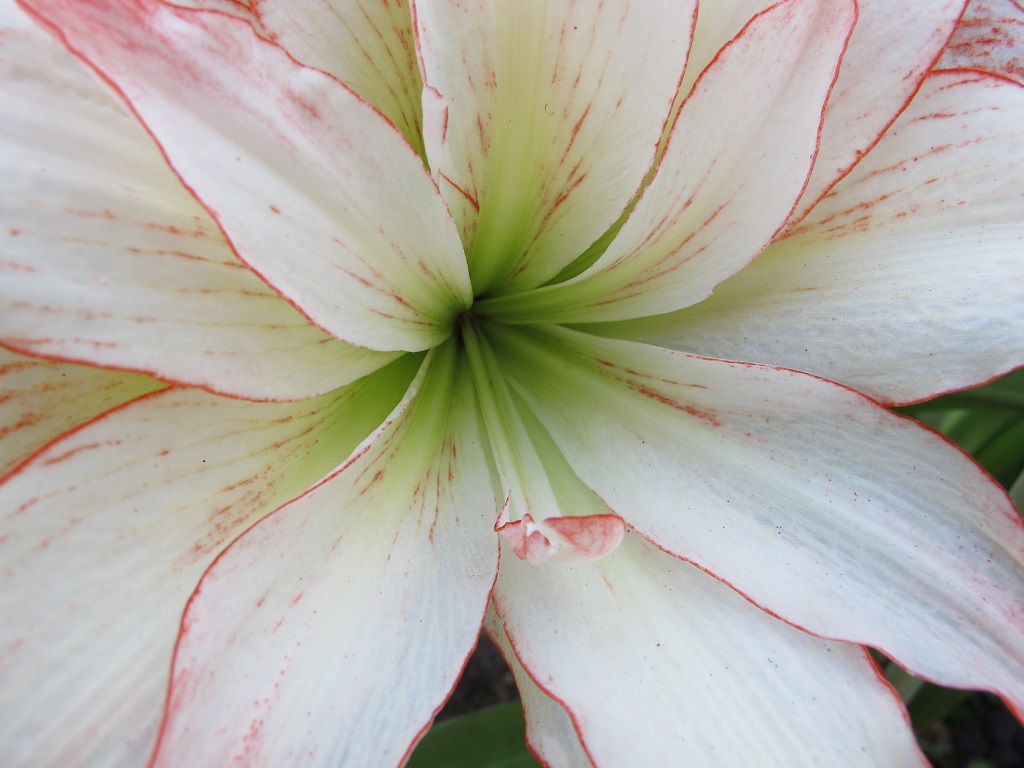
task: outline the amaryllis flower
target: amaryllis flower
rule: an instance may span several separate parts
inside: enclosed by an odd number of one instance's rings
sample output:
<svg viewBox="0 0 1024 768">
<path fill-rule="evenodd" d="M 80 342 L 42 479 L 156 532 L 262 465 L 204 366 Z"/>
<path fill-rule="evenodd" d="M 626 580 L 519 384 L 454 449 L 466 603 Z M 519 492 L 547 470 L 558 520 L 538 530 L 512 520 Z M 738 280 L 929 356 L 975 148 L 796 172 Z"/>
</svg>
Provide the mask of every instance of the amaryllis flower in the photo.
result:
<svg viewBox="0 0 1024 768">
<path fill-rule="evenodd" d="M 869 658 L 867 645 L 940 684 L 993 691 L 1024 714 L 1024 528 L 1003 491 L 943 438 L 886 408 L 988 380 L 1020 364 L 1024 334 L 1024 88 L 1013 80 L 1014 36 L 988 44 L 963 31 L 950 68 L 936 68 L 964 10 L 965 0 L 584 0 L 542 3 L 531 0 L 192 0 L 187 8 L 149 0 L 8 0 L 2 8 L 2 371 L 6 482 L 0 488 L 3 620 L 0 624 L 0 760 L 4 765 L 387 766 L 401 763 L 451 691 L 483 625 L 504 651 L 522 690 L 532 748 L 550 766 L 924 764 L 899 701 Z M 977 5 L 971 19 L 995 23 L 996 10 Z"/>
</svg>

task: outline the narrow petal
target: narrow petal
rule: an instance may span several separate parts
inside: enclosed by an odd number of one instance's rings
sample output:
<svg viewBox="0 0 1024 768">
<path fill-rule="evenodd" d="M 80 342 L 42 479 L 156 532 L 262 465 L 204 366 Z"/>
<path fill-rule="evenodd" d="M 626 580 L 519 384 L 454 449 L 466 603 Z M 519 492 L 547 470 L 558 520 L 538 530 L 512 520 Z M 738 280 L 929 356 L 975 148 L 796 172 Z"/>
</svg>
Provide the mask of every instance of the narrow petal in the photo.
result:
<svg viewBox="0 0 1024 768">
<path fill-rule="evenodd" d="M 622 213 L 649 171 L 684 69 L 696 7 L 694 0 L 647 0 L 608 7 L 600 0 L 550 4 L 537 0 L 474 0 L 463 3 L 412 1 L 429 111 L 447 114 L 446 131 L 427 151 L 431 166 L 463 235 L 476 294 L 534 287 L 551 278 L 595 241 Z"/>
<path fill-rule="evenodd" d="M 1005 493 L 972 461 L 940 436 L 837 384 L 788 370 L 699 358 L 630 342 L 604 340 L 564 330 L 547 334 L 507 331 L 494 344 L 504 371 L 547 428 L 577 475 L 632 527 L 667 551 L 698 564 L 774 614 L 819 635 L 877 646 L 915 673 L 949 686 L 993 690 L 1024 714 L 1024 526 Z"/>
<path fill-rule="evenodd" d="M 875 142 L 912 97 L 947 42 L 965 5 L 965 0 L 921 0 L 911 3 L 888 0 L 858 0 L 858 18 L 826 109 L 815 166 L 800 203 L 790 221 L 801 219 L 826 190 L 851 168 Z M 719 48 L 735 35 L 749 18 L 771 4 L 771 0 L 719 0 L 701 7 L 683 91 L 688 92 L 697 76 L 712 59 Z"/>
<path fill-rule="evenodd" d="M 415 152 L 386 119 L 328 74 L 301 66 L 279 48 L 259 37 L 248 23 L 221 13 L 183 10 L 151 0 L 99 0 L 90 4 L 63 0 L 26 0 L 26 5 L 57 30 L 68 46 L 114 84 L 159 143 L 171 165 L 216 219 L 241 257 L 321 328 L 344 341 L 378 350 L 423 350 L 447 338 L 454 315 L 470 301 L 470 286 L 458 235 L 442 199 Z"/>
<path fill-rule="evenodd" d="M 967 68 L 980 69 L 1007 77 L 1024 85 L 1024 8 L 1018 0 L 971 0 L 965 13 L 941 59 L 937 64 L 937 68 Z"/>
<path fill-rule="evenodd" d="M 658 171 L 624 226 L 603 256 L 580 277 L 527 294 L 480 304 L 486 313 L 514 321 L 590 322 L 651 315 L 688 306 L 706 297 L 717 283 L 739 270 L 763 250 L 788 217 L 807 180 L 816 151 L 823 110 L 856 16 L 856 4 L 847 0 L 785 0 L 752 20 L 707 68 L 682 107 Z"/>
<path fill-rule="evenodd" d="M 130 400 L 161 388 L 161 383 L 147 377 L 28 357 L 16 354 L 0 347 L 0 477 L 4 476 L 19 463 L 54 439 L 89 420 Z"/>
<path fill-rule="evenodd" d="M 257 6 L 258 16 L 269 36 L 302 63 L 330 73 L 389 119 L 418 151 L 423 153 L 421 95 L 422 83 L 417 63 L 409 0 L 394 2 L 385 0 L 261 0 Z"/>
<path fill-rule="evenodd" d="M 719 0 L 713 3 L 705 2 L 699 6 L 690 54 L 681 88 L 684 95 L 688 95 L 692 90 L 698 78 L 717 56 L 722 48 L 735 38 L 752 19 L 776 4 L 777 0 Z"/>
<path fill-rule="evenodd" d="M 394 356 L 353 347 L 332 338 L 315 327 L 236 258 L 215 224 L 168 168 L 157 147 L 107 90 L 53 39 L 27 21 L 21 11 L 5 0 L 0 18 L 0 112 L 5 126 L 0 136 L 0 173 L 5 197 L 0 209 L 0 303 L 0 341 L 22 351 L 113 368 L 145 372 L 169 380 L 251 399 L 290 399 L 320 395 L 386 364 Z"/>
<path fill-rule="evenodd" d="M 815 638 L 762 612 L 720 582 L 631 534 L 612 556 L 584 566 L 535 566 L 513 559 L 503 559 L 493 601 L 519 661 L 542 688 L 568 710 L 595 766 L 672 765 L 684 754 L 688 764 L 735 766 L 764 765 L 927 766 L 894 693 L 882 682 L 863 648 Z M 608 701 L 629 702 L 629 707 L 608 707 Z"/>
<path fill-rule="evenodd" d="M 915 0 L 911 2 L 893 2 L 889 0 L 858 0 L 858 19 L 825 113 L 815 165 L 801 200 L 790 219 L 790 226 L 803 218 L 823 195 L 871 149 L 892 122 L 911 100 L 946 45 L 964 8 L 965 0 Z"/>
<path fill-rule="evenodd" d="M 952 72 L 932 75 L 910 107 L 863 162 L 820 203 L 808 219 L 739 274 L 719 286 L 711 299 L 674 314 L 609 325 L 600 332 L 716 357 L 781 365 L 834 379 L 887 403 L 911 402 L 987 380 L 1020 364 L 1024 356 L 1024 191 L 1018 181 L 1024 171 L 1024 87 L 976 73 Z"/>
<path fill-rule="evenodd" d="M 0 540 L 0 691 L 0 763 L 7 765 L 141 765 L 152 748 L 162 710 L 176 633 L 184 607 L 201 575 L 222 549 L 250 525 L 324 476 L 387 415 L 412 377 L 411 358 L 329 396 L 301 403 L 255 404 L 223 399 L 197 390 L 170 390 L 145 397 L 88 424 L 54 444 L 16 471 L 0 489 L 3 535 Z"/>
<path fill-rule="evenodd" d="M 592 764 L 582 746 L 569 716 L 563 707 L 536 685 L 516 658 L 501 620 L 493 610 L 493 605 L 489 605 L 484 626 L 490 639 L 499 649 L 513 673 L 525 715 L 527 745 L 538 759 L 551 768 L 592 768 Z"/>
<path fill-rule="evenodd" d="M 453 342 L 433 352 L 405 401 L 338 472 L 240 537 L 206 573 L 187 609 L 175 657 L 171 690 L 154 766 L 254 764 L 272 766 L 293 764 L 300 754 L 305 765 L 381 768 L 400 764 L 451 690 L 476 641 L 497 568 L 498 549 L 492 530 L 496 507 L 469 384 L 458 373 Z"/>
</svg>

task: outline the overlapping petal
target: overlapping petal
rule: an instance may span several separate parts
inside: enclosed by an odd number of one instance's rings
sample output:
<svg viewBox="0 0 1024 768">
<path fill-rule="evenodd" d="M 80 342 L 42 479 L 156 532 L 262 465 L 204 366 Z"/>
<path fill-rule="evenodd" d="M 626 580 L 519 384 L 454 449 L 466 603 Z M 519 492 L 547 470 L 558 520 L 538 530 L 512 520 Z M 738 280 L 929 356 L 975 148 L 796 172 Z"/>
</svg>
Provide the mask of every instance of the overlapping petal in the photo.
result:
<svg viewBox="0 0 1024 768">
<path fill-rule="evenodd" d="M 965 4 L 965 0 L 916 0 L 912 2 L 893 2 L 889 0 L 858 0 L 858 20 L 845 55 L 824 116 L 818 152 L 810 179 L 798 205 L 790 219 L 790 225 L 800 221 L 824 194 L 871 149 L 891 123 L 910 101 L 947 43 Z"/>
<path fill-rule="evenodd" d="M 823 110 L 856 17 L 856 4 L 847 0 L 786 0 L 753 19 L 707 68 L 684 103 L 656 175 L 613 243 L 592 267 L 576 278 L 526 294 L 480 302 L 481 311 L 515 322 L 589 322 L 650 315 L 686 307 L 706 297 L 717 283 L 736 272 L 759 254 L 785 222 L 805 186 L 817 148 Z"/>
<path fill-rule="evenodd" d="M 241 257 L 321 328 L 346 342 L 381 350 L 423 350 L 447 338 L 454 315 L 470 302 L 469 281 L 457 233 L 443 201 L 417 155 L 384 117 L 327 74 L 299 65 L 282 50 L 258 36 L 249 24 L 222 13 L 183 10 L 153 1 L 108 0 L 88 4 L 59 0 L 24 0 L 34 13 L 58 30 L 69 46 L 113 82 L 159 143 L 172 166 L 214 216 Z"/>
<path fill-rule="evenodd" d="M 971 68 L 980 69 L 1004 76 L 1024 84 L 1024 7 L 1019 0 L 971 0 L 965 13 L 936 68 Z"/>
<path fill-rule="evenodd" d="M 417 151 L 423 153 L 422 82 L 417 63 L 411 13 L 408 0 L 393 2 L 386 0 L 261 0 L 255 5 L 259 19 L 269 36 L 299 61 L 330 73 L 392 121 Z"/>
<path fill-rule="evenodd" d="M 523 707 L 526 724 L 526 738 L 529 748 L 547 766 L 570 766 L 574 768 L 592 768 L 592 764 L 580 742 L 569 715 L 561 705 L 536 685 L 516 658 L 501 620 L 493 610 L 493 606 L 489 606 L 484 625 L 487 634 L 499 649 L 514 675 L 516 685 Z"/>
<path fill-rule="evenodd" d="M 497 569 L 498 553 L 492 530 L 496 507 L 469 380 L 458 371 L 454 342 L 433 351 L 400 406 L 337 472 L 239 538 L 206 573 L 184 617 L 155 766 L 303 763 L 373 767 L 399 764 L 448 694 L 475 643 Z"/>
<path fill-rule="evenodd" d="M 546 3 L 533 0 L 476 1 L 458 4 L 419 0 L 412 2 L 426 89 L 424 107 L 427 130 L 428 160 L 460 228 L 476 294 L 534 287 L 553 277 L 615 222 L 637 191 L 654 158 L 685 65 L 696 4 L 693 0 L 626 2 L 612 9 L 598 0 L 570 3 Z"/>
<path fill-rule="evenodd" d="M 792 219 L 801 219 L 817 199 L 869 149 L 911 98 L 946 43 L 965 5 L 965 0 L 918 0 L 914 2 L 893 2 L 889 0 L 858 0 L 858 18 L 826 109 L 814 169 Z M 750 18 L 771 5 L 771 0 L 720 0 L 701 6 L 689 65 L 683 89 L 687 93 L 701 71 Z"/>
<path fill-rule="evenodd" d="M 15 472 L 0 489 L 3 531 L 0 541 L 0 571 L 5 587 L 0 594 L 0 763 L 7 765 L 139 765 L 151 750 L 163 704 L 174 641 L 182 611 L 200 576 L 221 550 L 250 525 L 324 476 L 389 413 L 413 375 L 415 360 L 408 359 L 328 396 L 300 403 L 277 404 L 234 402 L 196 390 L 169 390 L 149 395 L 90 423 L 53 444 Z"/>
<path fill-rule="evenodd" d="M 12 127 L 0 141 L 8 203 L 1 202 L 0 433 L 12 472 L 1 487 L 0 700 L 0 763 L 189 765 L 400 765 L 451 690 L 483 621 L 522 685 L 532 749 L 554 765 L 656 765 L 679 753 L 698 763 L 923 764 L 903 712 L 859 643 L 877 645 L 913 671 L 948 685 L 992 689 L 1024 713 L 1024 528 L 1004 493 L 943 439 L 842 386 L 796 371 L 690 355 L 546 325 L 563 322 L 723 357 L 796 365 L 902 403 L 987 378 L 1017 364 L 1024 335 L 1021 232 L 1024 96 L 1012 42 L 984 49 L 984 25 L 1015 41 L 1017 0 L 976 0 L 960 25 L 947 61 L 1003 73 L 1004 79 L 964 69 L 934 75 L 884 138 L 934 62 L 967 0 L 815 0 L 683 2 L 436 2 L 432 0 L 19 0 L 58 40 L 43 36 L 0 0 L 0 110 Z"/>
<path fill-rule="evenodd" d="M 509 379 L 541 419 L 579 477 L 636 530 L 670 552 L 698 564 L 772 612 L 819 635 L 877 646 L 914 672 L 947 685 L 995 690 L 1020 712 L 1024 709 L 1024 526 L 1005 493 L 971 461 L 941 437 L 851 391 L 815 377 L 787 370 L 698 358 L 629 342 L 604 340 L 566 330 L 548 332 L 507 330 L 494 335 L 495 350 Z"/>
<path fill-rule="evenodd" d="M 5 475 L 18 464 L 52 440 L 93 418 L 130 400 L 161 388 L 161 383 L 148 377 L 121 373 L 92 367 L 42 360 L 13 353 L 0 347 L 0 478 Z"/>
<path fill-rule="evenodd" d="M 26 352 L 153 374 L 166 379 L 253 399 L 289 399 L 322 394 L 386 364 L 394 356 L 353 347 L 320 332 L 238 260 L 210 218 L 169 170 L 150 138 L 94 77 L 9 2 L 0 6 L 0 72 L 5 84 L 0 96 L 4 129 L 0 135 L 0 173 L 6 193 L 0 208 L 0 298 L 3 302 L 1 338 L 6 344 Z"/>
<path fill-rule="evenodd" d="M 713 297 L 678 313 L 608 325 L 599 332 L 716 357 L 782 365 L 834 379 L 885 402 L 900 403 L 983 382 L 1019 364 L 1024 348 L 1024 195 L 1018 180 L 1024 172 L 1024 87 L 971 71 L 932 74 L 915 100 L 871 153 L 817 206 L 808 219 L 739 274 L 717 287 Z"/>
<path fill-rule="evenodd" d="M 725 586 L 693 566 L 661 552 L 632 533 L 614 554 L 594 564 L 540 568 L 517 560 L 503 561 L 493 600 L 519 660 L 543 689 L 566 707 L 595 766 L 665 765 L 674 754 L 695 765 L 823 765 L 835 760 L 850 766 L 926 766 L 895 695 L 879 678 L 863 648 L 815 638 L 764 613 Z M 629 702 L 628 706 L 608 707 L 608 701 Z"/>
</svg>

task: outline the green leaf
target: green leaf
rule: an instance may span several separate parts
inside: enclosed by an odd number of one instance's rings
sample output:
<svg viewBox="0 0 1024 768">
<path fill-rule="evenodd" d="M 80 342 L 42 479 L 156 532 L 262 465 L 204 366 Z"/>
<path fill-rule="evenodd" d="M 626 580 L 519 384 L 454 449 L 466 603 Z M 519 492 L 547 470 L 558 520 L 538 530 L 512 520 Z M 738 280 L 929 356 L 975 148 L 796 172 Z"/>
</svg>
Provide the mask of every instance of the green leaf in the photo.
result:
<svg viewBox="0 0 1024 768">
<path fill-rule="evenodd" d="M 946 717 L 958 704 L 975 695 L 972 691 L 949 689 L 926 682 L 908 704 L 908 711 L 915 729 L 919 733 L 933 723 Z"/>
<path fill-rule="evenodd" d="M 1006 375 L 981 387 L 948 394 L 901 410 L 912 412 L 927 409 L 942 409 L 962 407 L 1000 409 L 1014 411 L 1019 414 L 1024 414 L 1024 367 Z"/>
<path fill-rule="evenodd" d="M 527 748 L 524 739 L 525 724 L 520 703 L 515 701 L 491 707 L 466 715 L 445 720 L 434 725 L 411 755 L 407 768 L 541 768 Z"/>
</svg>

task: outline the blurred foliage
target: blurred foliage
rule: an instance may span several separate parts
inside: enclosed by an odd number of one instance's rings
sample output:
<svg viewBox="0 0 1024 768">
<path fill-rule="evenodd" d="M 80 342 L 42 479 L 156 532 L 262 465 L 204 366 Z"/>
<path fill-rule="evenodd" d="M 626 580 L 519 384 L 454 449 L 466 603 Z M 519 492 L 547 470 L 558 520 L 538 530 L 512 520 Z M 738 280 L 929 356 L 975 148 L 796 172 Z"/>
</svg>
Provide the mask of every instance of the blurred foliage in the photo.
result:
<svg viewBox="0 0 1024 768">
<path fill-rule="evenodd" d="M 524 735 L 525 724 L 520 702 L 514 701 L 439 722 L 431 729 L 412 754 L 406 768 L 540 768 L 540 764 L 536 761 L 526 747 Z"/>
</svg>

